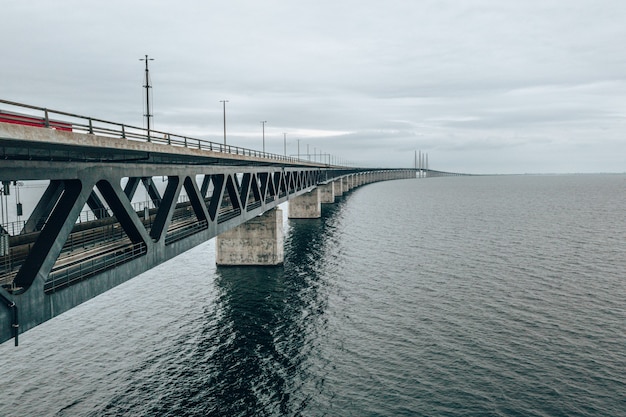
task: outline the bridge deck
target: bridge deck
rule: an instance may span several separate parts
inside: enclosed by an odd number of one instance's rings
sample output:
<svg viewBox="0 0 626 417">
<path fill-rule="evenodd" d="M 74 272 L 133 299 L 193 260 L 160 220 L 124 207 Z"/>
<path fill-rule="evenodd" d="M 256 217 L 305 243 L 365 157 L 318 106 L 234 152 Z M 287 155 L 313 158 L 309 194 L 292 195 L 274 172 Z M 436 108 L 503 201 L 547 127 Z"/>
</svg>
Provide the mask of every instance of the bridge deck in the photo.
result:
<svg viewBox="0 0 626 417">
<path fill-rule="evenodd" d="M 0 136 L 6 157 L 35 159 L 52 157 L 69 160 L 122 161 L 135 158 L 158 163 L 207 163 L 237 165 L 270 164 L 308 166 L 324 166 L 324 164 L 308 161 L 282 155 L 278 155 L 166 132 L 146 129 L 69 113 L 42 108 L 4 100 L 0 100 L 5 109 L 0 108 Z"/>
</svg>

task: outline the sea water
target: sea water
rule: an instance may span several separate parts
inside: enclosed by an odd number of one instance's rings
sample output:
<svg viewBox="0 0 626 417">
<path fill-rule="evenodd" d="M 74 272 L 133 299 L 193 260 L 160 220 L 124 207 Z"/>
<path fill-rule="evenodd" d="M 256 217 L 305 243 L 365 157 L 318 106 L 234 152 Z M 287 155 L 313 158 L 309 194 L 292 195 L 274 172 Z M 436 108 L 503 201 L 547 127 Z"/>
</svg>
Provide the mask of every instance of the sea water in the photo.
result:
<svg viewBox="0 0 626 417">
<path fill-rule="evenodd" d="M 321 220 L 286 220 L 285 266 L 268 268 L 215 266 L 214 241 L 207 242 L 22 335 L 17 349 L 10 341 L 0 346 L 0 416 L 573 416 L 626 416 L 626 175 L 533 176 L 455 177 L 389 181 L 360 187 L 324 209 Z"/>
</svg>

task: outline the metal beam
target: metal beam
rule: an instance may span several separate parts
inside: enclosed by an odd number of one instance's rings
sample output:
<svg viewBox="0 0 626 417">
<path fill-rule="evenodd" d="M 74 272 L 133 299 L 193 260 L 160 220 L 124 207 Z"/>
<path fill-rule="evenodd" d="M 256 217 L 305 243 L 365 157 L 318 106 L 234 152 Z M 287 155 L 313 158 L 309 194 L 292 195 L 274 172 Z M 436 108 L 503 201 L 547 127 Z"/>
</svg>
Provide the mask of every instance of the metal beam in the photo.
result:
<svg viewBox="0 0 626 417">
<path fill-rule="evenodd" d="M 108 180 L 100 180 L 97 184 L 98 189 L 107 202 L 117 220 L 119 221 L 120 225 L 124 230 L 129 238 L 134 243 L 142 242 L 147 244 L 150 240 L 148 235 L 136 212 L 133 209 L 129 199 L 121 189 L 118 183 L 111 184 Z"/>
<path fill-rule="evenodd" d="M 168 183 L 162 200 L 158 210 L 152 227 L 150 233 L 151 238 L 155 241 L 161 241 L 164 237 L 170 224 L 176 203 L 182 187 L 182 183 L 178 177 L 170 176 L 168 179 Z"/>
<path fill-rule="evenodd" d="M 87 200 L 87 204 L 95 215 L 97 219 L 100 219 L 110 217 L 105 206 L 93 189 Z"/>
<path fill-rule="evenodd" d="M 38 276 L 44 282 L 45 281 L 61 251 L 64 244 L 73 228 L 77 218 L 93 188 L 93 184 L 87 184 L 87 188 L 79 180 L 67 180 L 64 185 L 64 191 L 49 217 L 38 238 L 34 243 L 30 252 L 15 278 L 14 282 L 16 286 L 20 288 L 20 292 L 27 291 Z"/>
<path fill-rule="evenodd" d="M 152 177 L 142 177 L 142 182 L 148 193 L 155 207 L 158 208 L 162 201 L 160 194 L 153 181 Z"/>
<path fill-rule="evenodd" d="M 46 221 L 64 189 L 65 183 L 59 180 L 51 180 L 39 201 L 22 229 L 21 234 L 31 233 L 41 229 Z"/>
</svg>

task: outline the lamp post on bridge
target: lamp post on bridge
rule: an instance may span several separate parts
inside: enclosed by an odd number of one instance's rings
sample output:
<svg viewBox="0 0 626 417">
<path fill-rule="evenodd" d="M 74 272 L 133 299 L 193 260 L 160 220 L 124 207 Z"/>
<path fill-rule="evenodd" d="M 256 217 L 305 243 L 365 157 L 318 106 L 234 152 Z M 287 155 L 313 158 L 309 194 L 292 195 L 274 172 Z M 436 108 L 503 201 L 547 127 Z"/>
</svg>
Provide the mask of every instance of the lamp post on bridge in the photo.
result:
<svg viewBox="0 0 626 417">
<path fill-rule="evenodd" d="M 286 137 L 287 133 L 283 133 L 284 137 L 284 154 L 285 158 L 287 156 L 286 149 Z"/>
<path fill-rule="evenodd" d="M 260 122 L 262 125 L 262 130 L 263 146 L 262 151 L 263 149 L 263 153 L 265 153 L 265 123 L 266 125 L 267 121 L 262 121 Z"/>
<path fill-rule="evenodd" d="M 155 60 L 152 58 L 148 58 L 148 56 L 146 53 L 145 58 L 139 59 L 141 61 L 145 61 L 145 85 L 143 86 L 146 90 L 146 113 L 145 115 L 147 123 L 147 132 L 148 140 L 150 143 L 150 119 L 152 116 L 150 113 L 149 89 L 153 87 L 150 86 L 149 71 L 149 67 L 148 62 Z"/>
<path fill-rule="evenodd" d="M 225 108 L 225 104 L 230 101 L 226 100 L 220 100 L 221 103 L 223 103 L 223 122 L 224 140 L 224 145 L 226 145 L 226 123 Z"/>
</svg>

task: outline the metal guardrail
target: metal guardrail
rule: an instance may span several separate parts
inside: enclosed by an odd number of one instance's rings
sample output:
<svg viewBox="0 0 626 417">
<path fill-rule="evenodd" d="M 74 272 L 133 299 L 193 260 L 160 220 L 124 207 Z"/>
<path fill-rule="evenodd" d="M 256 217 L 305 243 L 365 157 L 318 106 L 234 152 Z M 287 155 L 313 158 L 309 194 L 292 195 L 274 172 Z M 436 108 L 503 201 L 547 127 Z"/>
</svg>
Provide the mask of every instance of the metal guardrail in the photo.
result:
<svg viewBox="0 0 626 417">
<path fill-rule="evenodd" d="M 49 293 L 68 286 L 99 273 L 135 259 L 146 254 L 147 250 L 145 243 L 141 242 L 142 243 L 132 244 L 123 249 L 119 249 L 113 252 L 100 254 L 99 256 L 84 260 L 60 271 L 51 273 L 44 285 L 44 292 Z"/>
<path fill-rule="evenodd" d="M 87 223 L 98 220 L 107 215 L 112 216 L 113 214 L 110 208 L 105 207 L 105 208 L 95 210 L 87 210 L 81 211 L 76 221 L 76 224 Z M 27 222 L 27 220 L 21 220 L 5 223 L 0 223 L 0 226 L 11 236 L 15 236 L 19 235 Z M 136 202 L 131 204 L 135 212 L 139 212 L 144 211 L 147 207 L 149 210 L 155 208 L 154 204 L 151 200 L 146 202 Z M 46 222 L 47 218 L 39 218 L 36 224 L 35 232 L 42 230 Z M 185 194 L 181 194 L 176 203 L 189 203 L 189 197 Z M 2 256 L 2 251 L 0 251 L 0 256 Z"/>
<path fill-rule="evenodd" d="M 270 153 L 189 137 L 152 129 L 147 129 L 61 111 L 0 99 L 0 104 L 14 107 L 21 110 L 28 109 L 32 114 L 14 113 L 7 111 L 0 111 L 0 121 L 66 130 L 82 133 L 95 134 L 103 136 L 174 146 L 197 149 L 222 153 L 228 155 L 248 156 L 292 163 L 312 163 L 309 161 L 289 156 Z M 319 165 L 330 166 L 326 163 L 312 162 Z"/>
<path fill-rule="evenodd" d="M 165 238 L 165 245 L 171 244 L 208 228 L 208 222 L 205 220 L 200 222 L 195 221 L 191 223 L 181 225 L 180 227 L 175 228 L 175 230 L 168 232 Z"/>
</svg>

